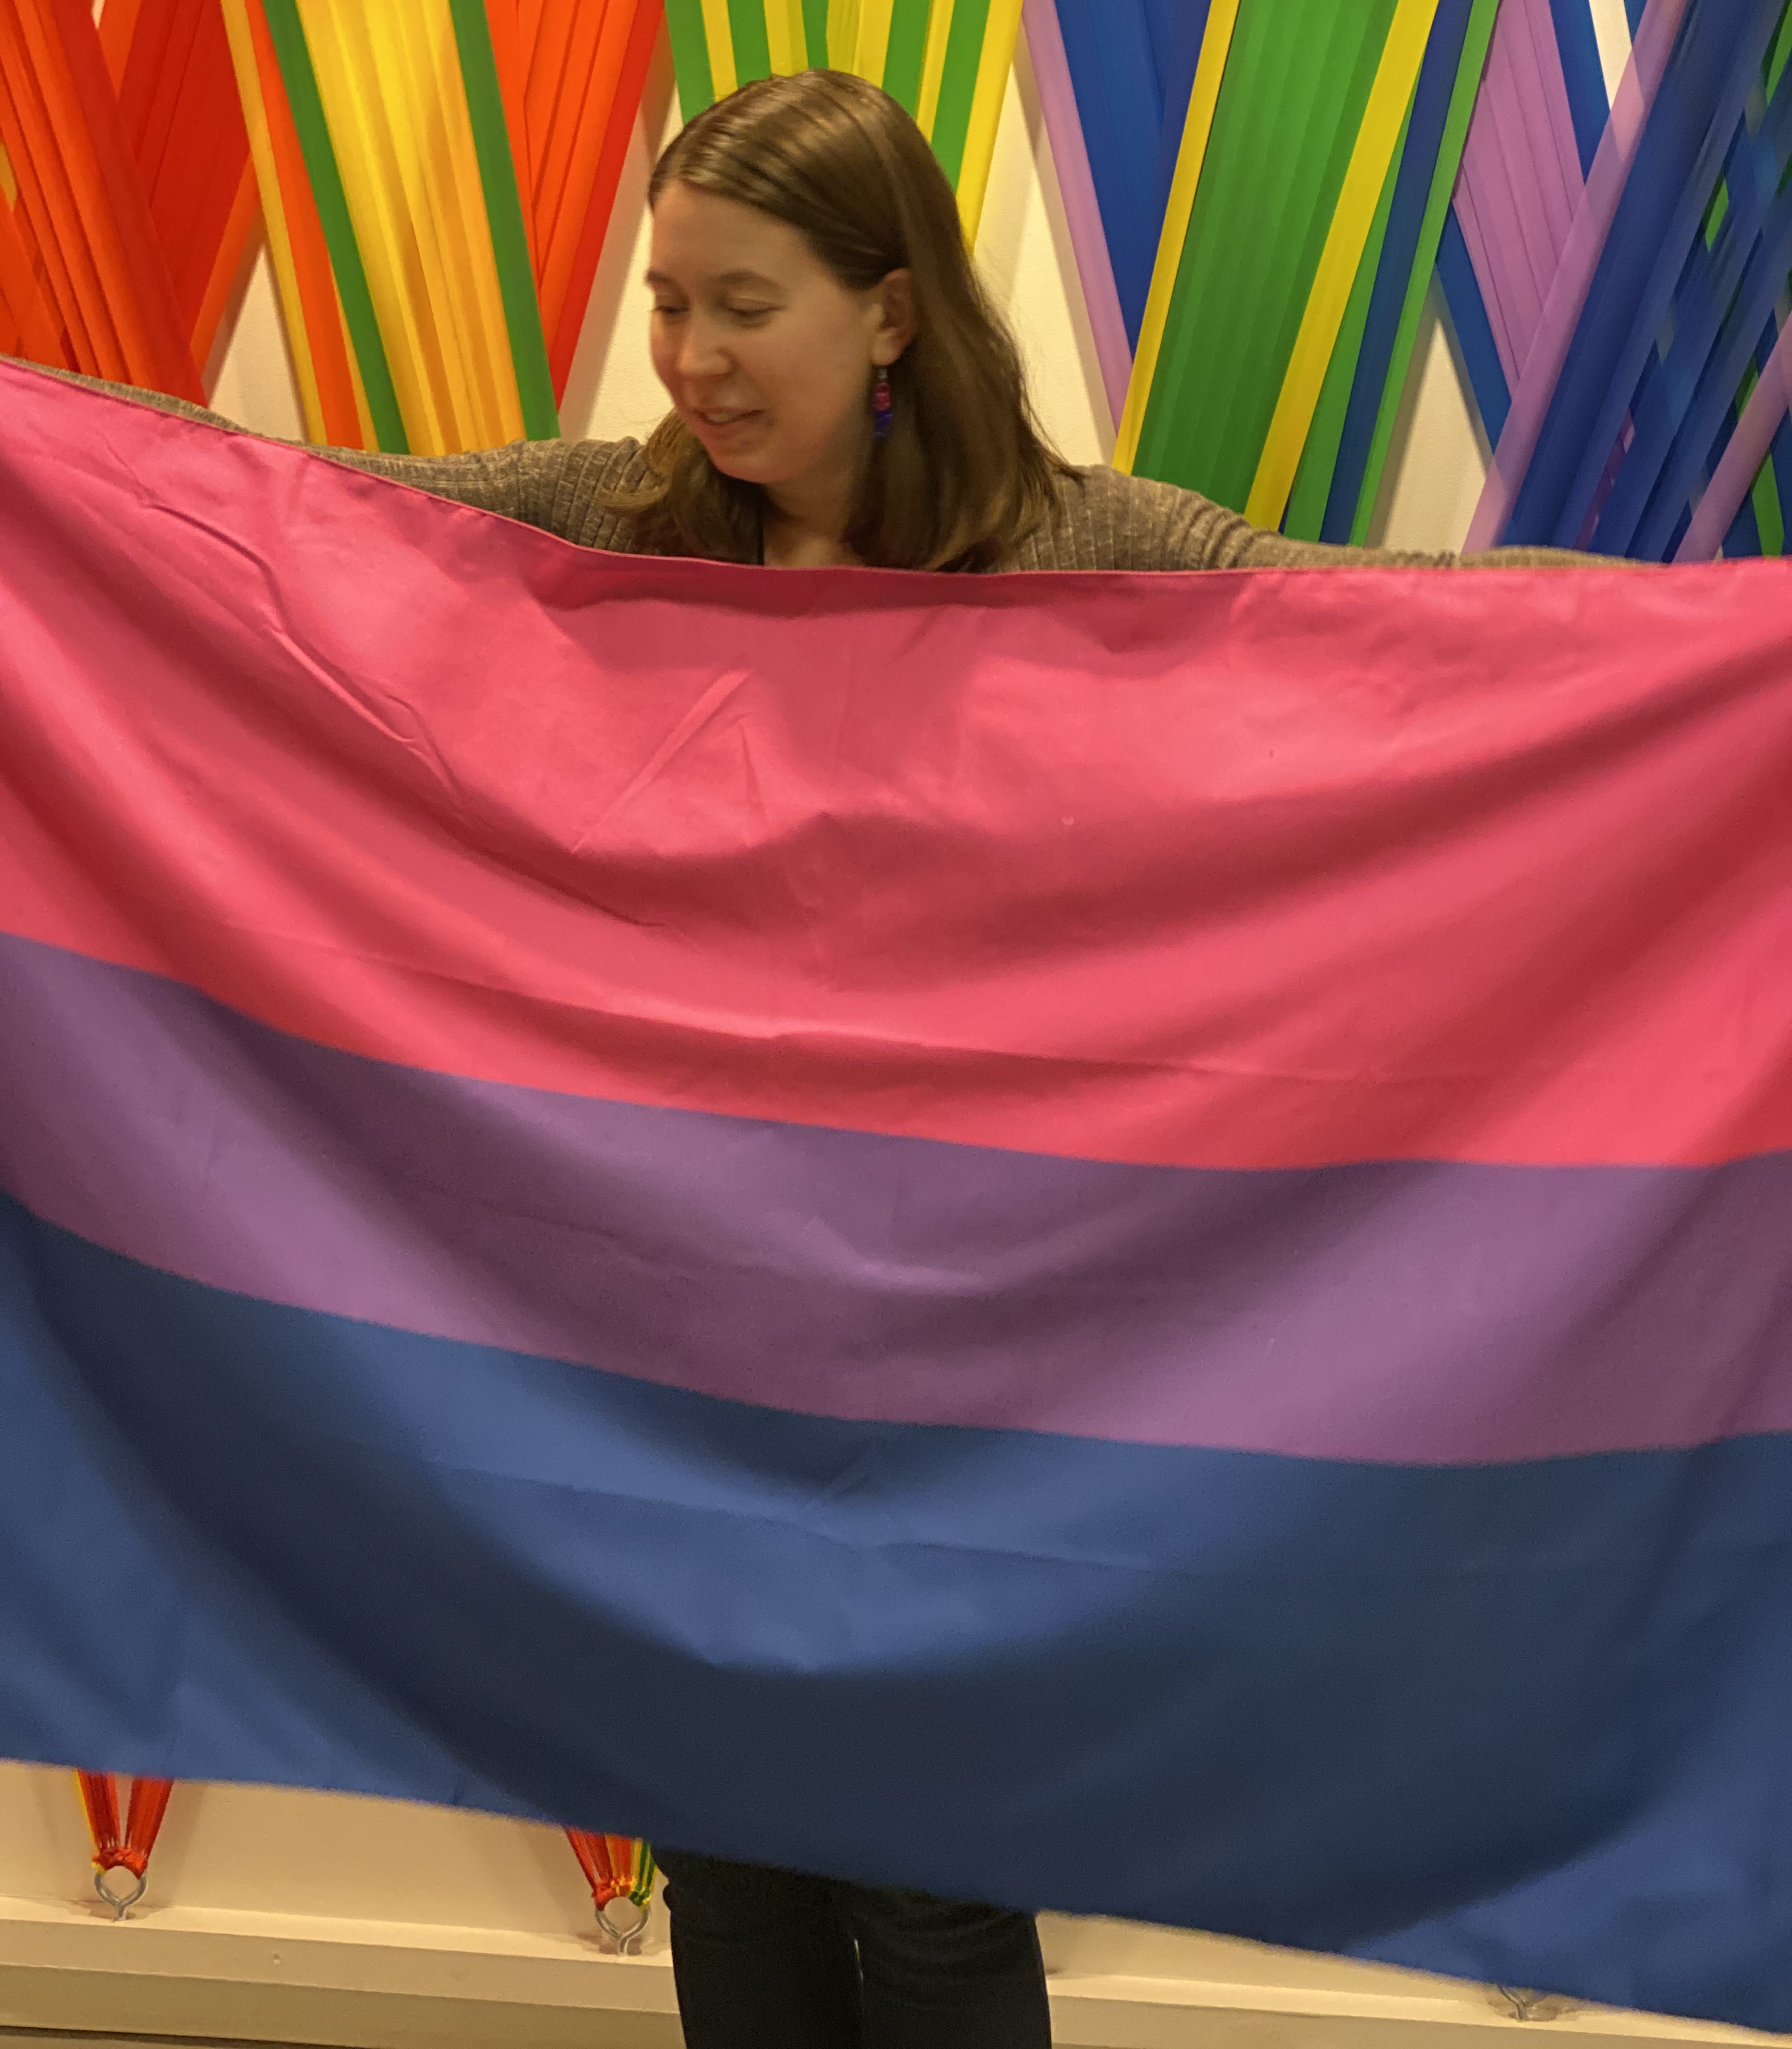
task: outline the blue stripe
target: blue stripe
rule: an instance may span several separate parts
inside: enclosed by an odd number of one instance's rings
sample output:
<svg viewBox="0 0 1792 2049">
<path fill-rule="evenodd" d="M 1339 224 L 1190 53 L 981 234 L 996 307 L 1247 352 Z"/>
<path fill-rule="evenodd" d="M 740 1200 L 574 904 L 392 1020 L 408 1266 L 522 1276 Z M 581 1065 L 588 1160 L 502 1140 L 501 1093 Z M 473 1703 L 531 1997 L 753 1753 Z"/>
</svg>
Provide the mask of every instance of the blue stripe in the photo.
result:
<svg viewBox="0 0 1792 2049">
<path fill-rule="evenodd" d="M 1609 105 L 1589 0 L 1550 0 L 1551 10 L 1583 176 L 1589 173 L 1609 115 Z"/>
<path fill-rule="evenodd" d="M 1490 447 L 1496 449 L 1510 410 L 1510 394 L 1479 282 L 1453 204 L 1446 216 L 1437 261 L 1437 274 L 1450 321 Z"/>
<path fill-rule="evenodd" d="M 6 1203 L 0 1229 L 0 1754 L 193 1777 L 287 1781 L 511 1807 L 730 1853 L 1009 1902 L 1141 1915 L 1775 2029 L 1791 2026 L 1792 1438 L 1467 1470 L 1374 1466 L 799 1417 L 646 1386 L 591 1370 L 282 1308 L 172 1278 L 37 1223 Z M 626 1727 L 595 1709 L 629 1700 Z"/>
<path fill-rule="evenodd" d="M 1321 538 L 1328 542 L 1349 542 L 1409 282 L 1420 255 L 1420 238 L 1470 20 L 1473 0 L 1440 0 L 1415 89 L 1412 110 L 1321 530 Z"/>
</svg>

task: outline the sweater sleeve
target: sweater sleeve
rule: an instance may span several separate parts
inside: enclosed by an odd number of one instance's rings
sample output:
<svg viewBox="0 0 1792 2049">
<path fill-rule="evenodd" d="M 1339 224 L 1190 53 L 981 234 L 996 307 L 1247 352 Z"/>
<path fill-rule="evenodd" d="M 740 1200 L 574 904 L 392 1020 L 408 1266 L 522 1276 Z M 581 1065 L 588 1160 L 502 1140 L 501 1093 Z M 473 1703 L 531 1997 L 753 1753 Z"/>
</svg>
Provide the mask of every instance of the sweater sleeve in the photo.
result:
<svg viewBox="0 0 1792 2049">
<path fill-rule="evenodd" d="M 513 443 L 500 448 L 441 457 L 421 457 L 333 448 L 312 449 L 312 453 L 455 501 L 498 513 L 576 541 L 585 539 L 591 515 L 589 489 L 567 488 L 626 469 L 635 445 L 556 441 Z M 235 434 L 249 432 L 235 422 L 177 398 L 33 364 L 25 367 L 122 400 L 182 416 Z"/>
<path fill-rule="evenodd" d="M 1067 488 L 1064 534 L 1075 533 L 1094 559 L 1079 562 L 1075 566 L 1157 570 L 1386 566 L 1455 568 L 1618 566 L 1619 559 L 1543 547 L 1506 547 L 1464 554 L 1348 546 L 1299 540 L 1262 529 L 1192 490 L 1101 469 L 1083 471 Z"/>
</svg>

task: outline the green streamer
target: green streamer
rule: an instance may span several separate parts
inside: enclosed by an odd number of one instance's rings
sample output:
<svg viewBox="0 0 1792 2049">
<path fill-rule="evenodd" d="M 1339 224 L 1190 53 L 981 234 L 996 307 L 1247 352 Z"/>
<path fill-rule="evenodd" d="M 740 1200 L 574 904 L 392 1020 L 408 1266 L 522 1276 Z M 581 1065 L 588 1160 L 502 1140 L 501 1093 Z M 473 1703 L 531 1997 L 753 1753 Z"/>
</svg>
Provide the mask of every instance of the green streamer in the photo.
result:
<svg viewBox="0 0 1792 2049">
<path fill-rule="evenodd" d="M 526 435 L 531 441 L 557 438 L 561 431 L 520 196 L 488 23 L 483 0 L 449 0 L 473 142 L 479 168 Z"/>
<path fill-rule="evenodd" d="M 377 445 L 386 453 L 409 453 L 408 440 L 301 19 L 295 0 L 264 0 L 265 14 L 318 212 L 350 342 L 355 352 Z"/>
<path fill-rule="evenodd" d="M 1771 101 L 1775 95 L 1789 58 L 1792 56 L 1792 5 L 1784 9 L 1764 70 L 1764 90 L 1766 98 Z"/>
<path fill-rule="evenodd" d="M 1297 471 L 1282 530 L 1291 537 L 1317 540 L 1321 535 L 1394 200 L 1406 145 L 1412 110 L 1410 99 L 1386 179 Z"/>
<path fill-rule="evenodd" d="M 1444 221 L 1458 177 L 1469 124 L 1479 91 L 1500 0 L 1476 0 L 1470 19 L 1409 282 L 1353 521 L 1351 538 L 1358 546 L 1365 542 L 1379 494 L 1395 424 L 1409 375 L 1417 337 L 1441 239 Z"/>
<path fill-rule="evenodd" d="M 1763 555 L 1778 557 L 1784 553 L 1784 527 L 1782 510 L 1771 453 L 1756 474 L 1751 492 Z"/>
<path fill-rule="evenodd" d="M 1247 500 L 1394 14 L 1397 0 L 1244 0 L 1235 27 L 1141 432 L 1135 472 L 1201 490 L 1221 503 L 1242 507 Z"/>
<path fill-rule="evenodd" d="M 666 15 L 682 119 L 687 122 L 714 101 L 715 96 L 701 0 L 666 0 Z"/>
<path fill-rule="evenodd" d="M 772 70 L 766 24 L 764 0 L 727 0 L 737 85 L 769 76 Z"/>
<path fill-rule="evenodd" d="M 929 0 L 895 0 L 884 68 L 884 87 L 913 116 L 918 110 L 931 7 Z"/>
<path fill-rule="evenodd" d="M 987 25 L 989 0 L 956 0 L 950 22 L 939 94 L 931 139 L 935 154 L 955 189 L 961 170 Z"/>
<path fill-rule="evenodd" d="M 804 24 L 807 60 L 810 68 L 826 68 L 829 63 L 827 32 L 829 0 L 803 0 L 803 17 Z"/>
</svg>

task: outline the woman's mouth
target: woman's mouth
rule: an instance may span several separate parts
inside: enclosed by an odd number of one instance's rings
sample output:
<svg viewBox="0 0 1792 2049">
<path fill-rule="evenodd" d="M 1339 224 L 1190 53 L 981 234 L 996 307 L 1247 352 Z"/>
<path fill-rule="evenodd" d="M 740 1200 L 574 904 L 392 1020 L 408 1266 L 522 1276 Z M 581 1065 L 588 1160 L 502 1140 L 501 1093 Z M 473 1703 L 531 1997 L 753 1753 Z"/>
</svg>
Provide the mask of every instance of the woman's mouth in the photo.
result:
<svg viewBox="0 0 1792 2049">
<path fill-rule="evenodd" d="M 707 439 L 731 437 L 738 430 L 760 417 L 756 410 L 713 408 L 694 410 L 693 422 Z"/>
</svg>

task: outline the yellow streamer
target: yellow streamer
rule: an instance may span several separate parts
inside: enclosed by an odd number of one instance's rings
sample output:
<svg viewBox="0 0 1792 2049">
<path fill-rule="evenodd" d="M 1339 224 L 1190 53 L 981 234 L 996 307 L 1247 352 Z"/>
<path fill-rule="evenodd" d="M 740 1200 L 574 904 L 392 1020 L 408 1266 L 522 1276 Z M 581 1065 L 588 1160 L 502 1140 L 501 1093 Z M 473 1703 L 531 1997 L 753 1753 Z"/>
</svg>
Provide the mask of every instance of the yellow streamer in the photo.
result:
<svg viewBox="0 0 1792 2049">
<path fill-rule="evenodd" d="M 1400 0 L 1375 75 L 1245 510 L 1246 519 L 1261 527 L 1280 526 L 1423 60 L 1438 0 Z"/>
<path fill-rule="evenodd" d="M 366 63 L 340 37 L 341 12 L 328 0 L 298 0 L 302 24 L 410 445 L 414 452 L 444 453 L 455 445 L 453 423 L 441 388 L 441 367 L 418 312 L 425 294 L 418 254 Z"/>
<path fill-rule="evenodd" d="M 402 9 L 343 7 L 328 0 L 299 0 L 300 10 L 408 438 L 415 453 L 448 453 L 519 439 L 524 429 L 448 0 L 409 0 Z"/>
<path fill-rule="evenodd" d="M 860 0 L 857 25 L 850 69 L 860 78 L 881 84 L 884 75 L 894 0 Z"/>
<path fill-rule="evenodd" d="M 827 66 L 837 69 L 851 71 L 857 45 L 861 0 L 830 0 L 827 19 Z"/>
<path fill-rule="evenodd" d="M 931 0 L 916 114 L 917 123 L 931 142 L 942 86 L 954 10 L 953 0 Z"/>
<path fill-rule="evenodd" d="M 281 302 L 308 440 L 321 445 L 328 437 L 282 195 L 278 174 L 245 0 L 222 0 L 223 16 L 249 141 L 277 289 Z"/>
<path fill-rule="evenodd" d="M 702 0 L 702 9 L 715 98 L 720 99 L 736 90 L 737 81 L 727 0 Z"/>
<path fill-rule="evenodd" d="M 409 7 L 364 10 L 377 74 L 387 82 L 387 106 L 399 170 L 426 270 L 429 293 L 462 446 L 494 446 L 522 437 L 523 428 L 511 353 L 451 17 L 441 2 L 420 6 L 414 0 Z"/>
<path fill-rule="evenodd" d="M 967 245 L 974 245 L 993 158 L 996 138 L 1012 70 L 1022 9 L 1022 0 L 990 0 L 958 185 L 958 210 Z"/>
<path fill-rule="evenodd" d="M 768 47 L 774 76 L 789 76 L 807 68 L 805 29 L 800 0 L 765 0 L 764 9 Z"/>
<path fill-rule="evenodd" d="M 1203 37 L 1184 125 L 1113 460 L 1114 468 L 1129 472 L 1133 464 L 1161 345 L 1241 0 L 1213 0 Z"/>
</svg>

